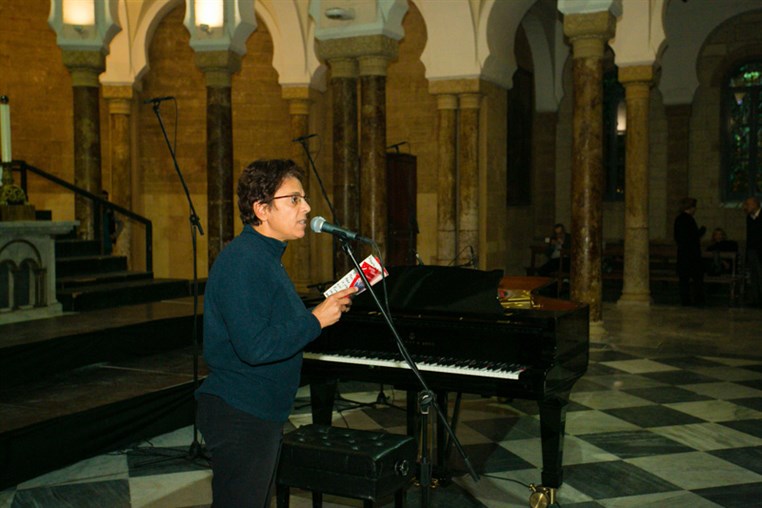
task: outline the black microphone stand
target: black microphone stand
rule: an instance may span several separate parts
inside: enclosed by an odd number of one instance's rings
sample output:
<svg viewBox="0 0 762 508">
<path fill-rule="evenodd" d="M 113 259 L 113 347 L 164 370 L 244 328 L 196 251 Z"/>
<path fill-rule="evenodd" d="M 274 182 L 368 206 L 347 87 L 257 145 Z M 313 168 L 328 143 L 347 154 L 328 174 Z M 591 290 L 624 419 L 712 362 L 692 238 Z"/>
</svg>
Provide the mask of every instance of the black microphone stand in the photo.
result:
<svg viewBox="0 0 762 508">
<path fill-rule="evenodd" d="M 302 136 L 293 140 L 301 145 L 309 162 L 311 168 L 317 180 L 325 201 L 327 204 L 331 213 L 332 221 L 336 226 L 341 226 L 336 214 L 334 206 L 328 196 L 326 189 L 317 169 L 314 160 L 308 147 L 308 139 L 316 135 Z M 383 390 L 383 384 L 381 384 L 380 391 L 377 397 L 376 403 L 380 404 L 391 405 L 386 395 Z M 356 405 L 356 407 L 372 406 L 372 405 L 344 399 L 339 394 L 339 399 Z"/>
<path fill-rule="evenodd" d="M 160 101 L 153 101 L 152 108 L 157 118 L 165 141 L 171 156 L 177 174 L 188 202 L 190 212 L 189 219 L 191 232 L 193 267 L 193 327 L 192 331 L 193 347 L 193 380 L 194 392 L 199 388 L 199 355 L 198 332 L 198 302 L 199 298 L 197 266 L 197 234 L 203 236 L 204 232 L 194 206 L 186 183 L 178 164 L 175 152 L 170 141 L 159 110 Z M 190 460 L 200 458 L 208 460 L 204 453 L 203 448 L 200 442 L 196 419 L 194 414 L 193 423 L 193 438 L 186 457 Z"/>
<path fill-rule="evenodd" d="M 313 158 L 308 148 L 308 136 L 303 136 L 294 140 L 301 145 L 308 159 L 311 168 L 316 177 L 324 198 L 330 210 L 333 224 L 340 226 L 333 205 L 328 196 L 322 180 L 318 172 Z"/>
<path fill-rule="evenodd" d="M 394 338 L 397 346 L 404 360 L 414 374 L 422 389 L 418 395 L 418 410 L 421 417 L 421 460 L 419 478 L 421 490 L 421 508 L 429 507 L 430 489 L 433 469 L 430 456 L 427 427 L 429 423 L 428 417 L 429 409 L 433 408 L 442 424 L 448 432 L 451 441 L 459 452 L 470 475 L 474 481 L 478 482 L 480 478 L 474 469 L 460 442 L 456 436 L 445 415 L 437 403 L 434 393 L 428 386 L 416 364 L 410 355 L 393 322 L 387 310 L 381 303 L 355 257 L 347 240 L 339 237 L 343 249 L 352 262 L 364 285 L 384 319 Z"/>
</svg>

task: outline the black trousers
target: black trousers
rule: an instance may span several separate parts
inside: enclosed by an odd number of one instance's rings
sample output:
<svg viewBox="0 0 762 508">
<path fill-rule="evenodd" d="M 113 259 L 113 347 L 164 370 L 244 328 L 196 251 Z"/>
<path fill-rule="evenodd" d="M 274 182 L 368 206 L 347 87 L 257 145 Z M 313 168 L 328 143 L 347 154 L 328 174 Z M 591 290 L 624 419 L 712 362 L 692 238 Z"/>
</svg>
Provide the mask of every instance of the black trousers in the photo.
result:
<svg viewBox="0 0 762 508">
<path fill-rule="evenodd" d="M 700 257 L 699 259 L 679 260 L 677 268 L 679 280 L 681 303 L 684 307 L 692 305 L 701 306 L 704 304 L 703 269 Z"/>
<path fill-rule="evenodd" d="M 283 422 L 276 422 L 263 420 L 233 407 L 220 398 L 205 393 L 198 396 L 198 427 L 204 438 L 207 448 L 211 455 L 213 503 L 213 508 L 264 508 L 270 506 L 282 437 Z"/>
</svg>

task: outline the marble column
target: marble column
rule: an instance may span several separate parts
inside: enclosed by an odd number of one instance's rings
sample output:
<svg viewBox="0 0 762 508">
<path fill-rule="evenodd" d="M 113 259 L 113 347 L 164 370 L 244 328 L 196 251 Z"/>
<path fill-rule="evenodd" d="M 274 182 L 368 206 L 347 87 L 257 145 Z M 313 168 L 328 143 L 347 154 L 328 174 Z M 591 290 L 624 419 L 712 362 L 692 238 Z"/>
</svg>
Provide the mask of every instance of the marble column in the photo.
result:
<svg viewBox="0 0 762 508">
<path fill-rule="evenodd" d="M 107 188 L 111 202 L 130 210 L 132 209 L 131 158 L 131 135 L 130 118 L 132 101 L 134 94 L 132 86 L 103 86 L 102 90 L 109 107 L 109 119 L 111 174 L 111 182 Z M 126 256 L 131 265 L 131 251 L 132 225 L 130 221 L 117 215 L 117 219 L 121 221 L 123 225 L 114 249 L 115 254 Z"/>
<path fill-rule="evenodd" d="M 99 92 L 100 85 L 98 77 L 105 69 L 105 55 L 100 51 L 63 50 L 62 55 L 64 64 L 71 73 L 73 93 L 74 151 L 74 184 L 100 197 L 101 187 L 101 152 L 100 129 Z M 92 201 L 76 196 L 75 201 L 75 218 L 80 222 L 78 233 L 81 238 L 97 239 L 96 230 L 100 221 L 94 219 Z"/>
<path fill-rule="evenodd" d="M 649 268 L 649 213 L 648 209 L 649 193 L 649 115 L 650 89 L 653 78 L 653 67 L 649 65 L 619 68 L 619 80 L 625 88 L 626 112 L 627 117 L 625 187 L 625 217 L 623 291 L 618 303 L 623 304 L 650 305 Z"/>
<path fill-rule="evenodd" d="M 306 293 L 311 282 L 311 242 L 312 234 L 308 231 L 304 238 L 296 242 L 290 242 L 285 256 L 284 263 L 291 278 L 298 291 Z M 283 89 L 282 96 L 288 101 L 291 124 L 290 135 L 292 139 L 309 134 L 309 117 L 311 101 L 309 88 L 288 87 Z M 316 200 L 323 199 L 318 188 L 314 196 L 310 187 L 311 168 L 301 143 L 291 143 L 291 158 L 304 170 L 305 176 L 303 184 L 305 194 L 311 198 L 311 203 L 313 207 Z M 312 216 L 316 215 L 313 210 Z"/>
<path fill-rule="evenodd" d="M 360 129 L 361 133 L 360 148 L 360 173 L 362 193 L 362 203 L 360 216 L 361 230 L 364 235 L 372 238 L 377 244 L 383 259 L 386 259 L 386 241 L 388 225 L 387 215 L 386 126 L 386 76 L 388 60 L 385 56 L 372 55 L 359 57 L 359 69 L 361 89 Z M 369 248 L 365 254 L 371 253 Z"/>
<path fill-rule="evenodd" d="M 358 152 L 358 97 L 357 93 L 358 81 L 358 67 L 356 59 L 346 58 L 330 59 L 331 75 L 330 84 L 333 100 L 333 155 L 334 173 L 333 177 L 334 205 L 337 215 L 336 220 L 346 228 L 356 231 L 360 229 L 360 176 Z M 338 246 L 334 252 L 334 276 L 341 277 L 351 268 L 351 262 Z"/>
<path fill-rule="evenodd" d="M 453 262 L 458 252 L 457 248 L 456 227 L 456 179 L 457 157 L 457 119 L 458 99 L 456 94 L 437 94 L 438 117 L 437 128 L 437 174 L 438 178 L 437 197 L 437 261 L 439 265 L 447 265 Z"/>
<path fill-rule="evenodd" d="M 572 135 L 571 233 L 572 238 L 570 283 L 572 300 L 588 304 L 590 309 L 591 335 L 596 336 L 603 333 L 601 301 L 602 297 L 601 274 L 603 169 L 602 164 L 602 103 L 603 99 L 602 78 L 602 59 L 606 42 L 613 37 L 616 20 L 608 11 L 582 14 L 569 14 L 564 17 L 564 33 L 570 39 L 573 51 L 573 110 Z"/>
<path fill-rule="evenodd" d="M 464 264 L 472 262 L 471 247 L 476 258 L 480 257 L 479 246 L 479 118 L 480 95 L 475 93 L 465 93 L 459 95 L 459 106 L 458 152 L 457 156 L 458 166 L 458 179 L 457 186 L 458 192 L 456 253 L 458 257 L 457 264 Z"/>
<path fill-rule="evenodd" d="M 216 257 L 228 241 L 232 240 L 234 233 L 232 112 L 231 99 L 231 75 L 240 68 L 240 56 L 232 51 L 196 51 L 195 56 L 197 65 L 205 73 L 207 92 L 206 132 L 207 144 L 207 222 L 205 230 L 208 243 L 208 266 L 210 270 Z"/>
</svg>

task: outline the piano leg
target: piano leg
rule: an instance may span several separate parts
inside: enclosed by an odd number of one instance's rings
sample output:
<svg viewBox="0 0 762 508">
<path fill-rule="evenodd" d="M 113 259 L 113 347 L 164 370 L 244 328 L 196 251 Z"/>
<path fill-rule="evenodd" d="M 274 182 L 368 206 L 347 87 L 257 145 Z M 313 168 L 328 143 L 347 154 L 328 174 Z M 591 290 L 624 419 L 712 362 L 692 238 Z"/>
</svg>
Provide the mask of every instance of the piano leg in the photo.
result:
<svg viewBox="0 0 762 508">
<path fill-rule="evenodd" d="M 556 489 L 563 483 L 562 461 L 563 457 L 563 443 L 565 428 L 566 407 L 569 398 L 553 397 L 538 401 L 540 413 L 543 467 L 542 474 L 542 482 L 545 487 Z"/>
<path fill-rule="evenodd" d="M 332 422 L 332 415 L 337 385 L 337 380 L 326 380 L 328 381 L 312 382 L 310 385 L 311 408 L 312 412 L 313 423 L 330 426 Z"/>
</svg>

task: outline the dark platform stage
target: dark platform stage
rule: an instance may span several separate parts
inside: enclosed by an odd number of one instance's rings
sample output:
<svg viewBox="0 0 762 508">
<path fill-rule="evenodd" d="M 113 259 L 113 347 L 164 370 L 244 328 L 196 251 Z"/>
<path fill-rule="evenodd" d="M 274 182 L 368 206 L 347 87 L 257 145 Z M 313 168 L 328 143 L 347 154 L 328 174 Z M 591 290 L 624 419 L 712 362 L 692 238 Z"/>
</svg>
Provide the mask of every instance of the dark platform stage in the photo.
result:
<svg viewBox="0 0 762 508">
<path fill-rule="evenodd" d="M 131 445 L 149 437 L 191 424 L 194 416 L 193 389 L 193 298 L 183 298 L 10 324 L 0 326 L 0 490 L 43 473 L 91 456 Z M 201 376 L 206 372 L 201 359 Z"/>
</svg>

